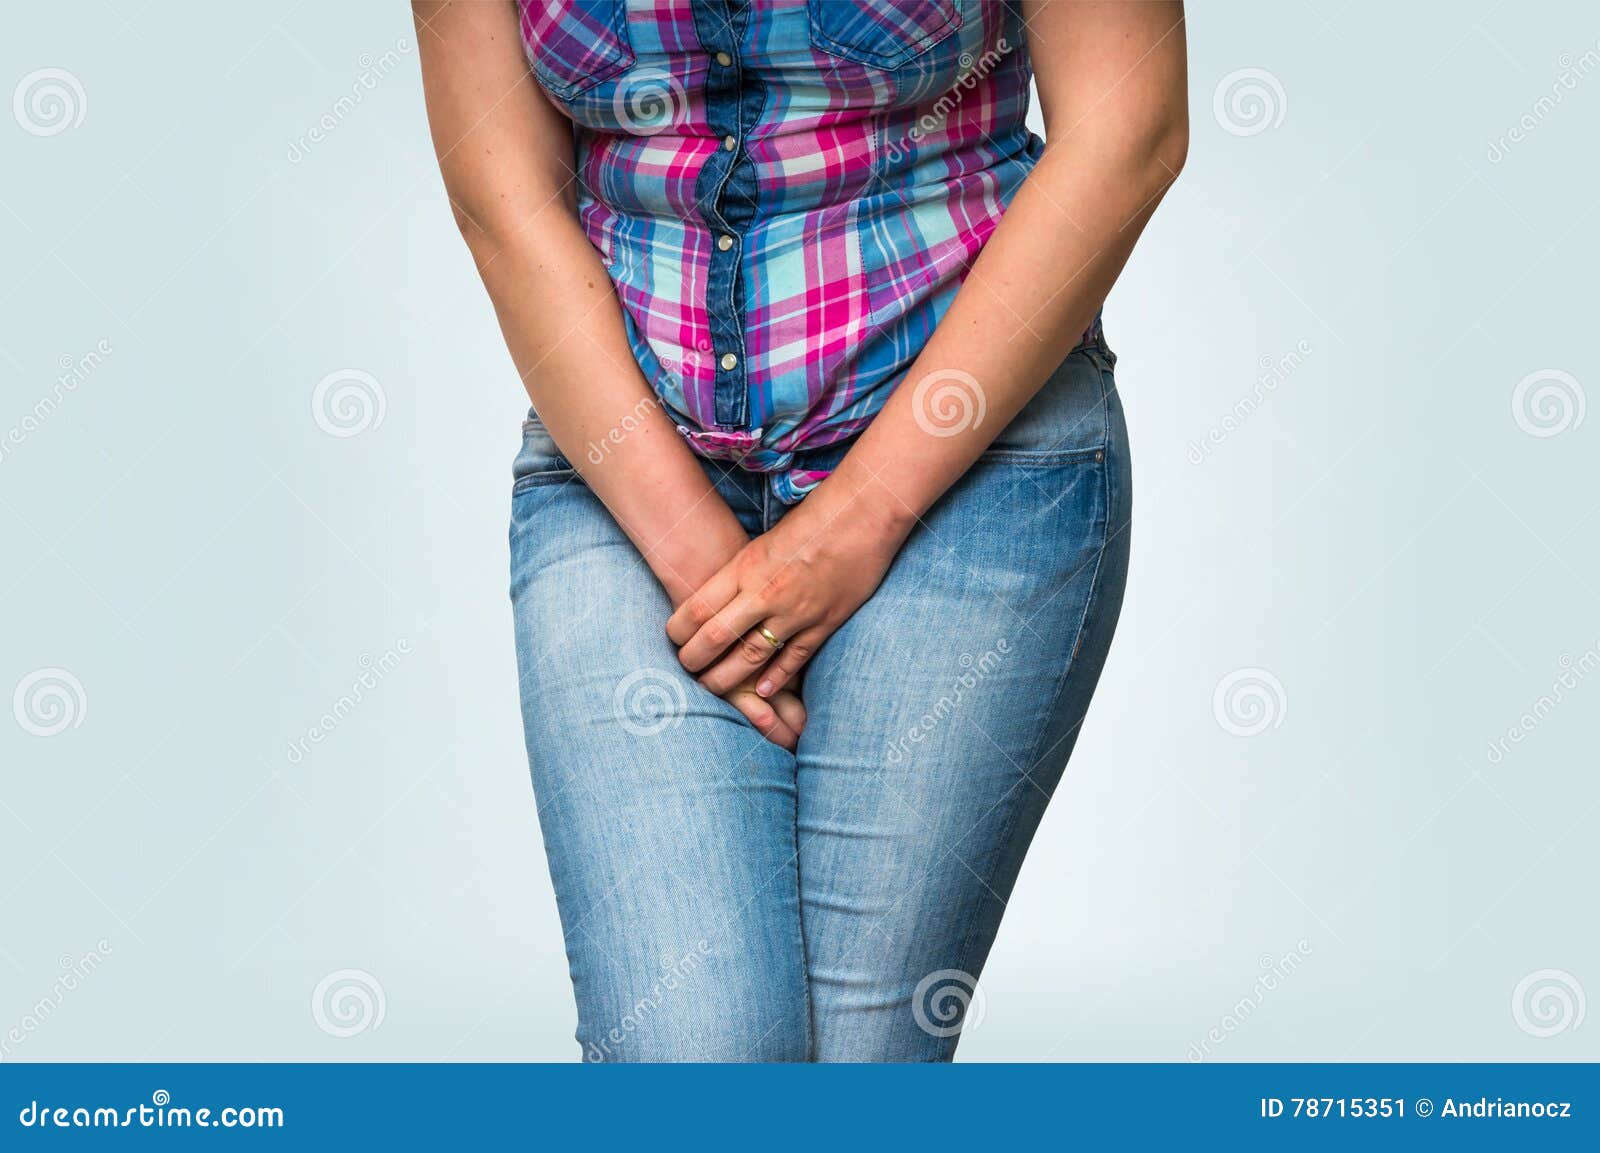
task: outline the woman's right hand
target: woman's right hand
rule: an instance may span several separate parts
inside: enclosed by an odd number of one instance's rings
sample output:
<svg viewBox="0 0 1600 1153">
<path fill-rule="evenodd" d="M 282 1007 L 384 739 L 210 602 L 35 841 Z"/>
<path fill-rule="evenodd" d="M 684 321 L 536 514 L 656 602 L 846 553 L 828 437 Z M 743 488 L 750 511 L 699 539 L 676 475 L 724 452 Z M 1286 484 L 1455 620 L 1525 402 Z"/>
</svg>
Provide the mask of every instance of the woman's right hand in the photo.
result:
<svg viewBox="0 0 1600 1153">
<path fill-rule="evenodd" d="M 662 584 L 675 610 L 702 584 L 741 552 L 750 538 L 719 496 L 712 492 L 711 498 L 694 504 L 689 515 L 676 522 L 668 532 L 642 548 L 645 560 Z M 793 752 L 806 722 L 806 711 L 797 690 L 798 681 L 764 698 L 756 692 L 756 677 L 752 677 L 719 694 L 739 711 L 764 738 Z"/>
</svg>

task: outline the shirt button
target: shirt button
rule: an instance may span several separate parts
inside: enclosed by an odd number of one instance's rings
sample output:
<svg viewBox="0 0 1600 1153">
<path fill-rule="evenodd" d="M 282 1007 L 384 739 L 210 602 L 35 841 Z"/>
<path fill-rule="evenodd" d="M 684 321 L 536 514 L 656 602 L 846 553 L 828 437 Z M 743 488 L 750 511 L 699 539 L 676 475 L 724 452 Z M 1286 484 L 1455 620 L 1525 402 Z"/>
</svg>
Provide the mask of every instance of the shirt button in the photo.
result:
<svg viewBox="0 0 1600 1153">
<path fill-rule="evenodd" d="M 736 355 L 732 353 L 726 353 L 720 359 L 720 366 L 725 371 L 732 371 L 737 367 L 738 359 Z"/>
<path fill-rule="evenodd" d="M 721 66 L 727 67 L 732 64 L 732 56 L 726 52 L 719 52 L 715 56 L 716 63 Z"/>
<path fill-rule="evenodd" d="M 737 139 L 732 135 L 726 135 L 723 140 L 723 145 L 726 150 L 731 152 L 737 148 Z"/>
<path fill-rule="evenodd" d="M 717 245 L 719 250 L 724 251 L 728 251 L 734 246 L 735 240 L 731 235 L 723 235 L 718 238 Z"/>
</svg>

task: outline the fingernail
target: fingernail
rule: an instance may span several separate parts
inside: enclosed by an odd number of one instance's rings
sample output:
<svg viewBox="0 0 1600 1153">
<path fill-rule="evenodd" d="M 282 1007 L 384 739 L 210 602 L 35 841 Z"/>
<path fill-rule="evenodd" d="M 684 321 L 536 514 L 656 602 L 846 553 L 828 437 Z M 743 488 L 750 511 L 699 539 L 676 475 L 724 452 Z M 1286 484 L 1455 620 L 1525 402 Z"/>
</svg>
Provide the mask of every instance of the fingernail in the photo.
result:
<svg viewBox="0 0 1600 1153">
<path fill-rule="evenodd" d="M 758 695 L 765 697 L 770 696 L 774 691 L 775 687 L 772 681 L 770 679 L 760 681 L 757 686 Z"/>
</svg>

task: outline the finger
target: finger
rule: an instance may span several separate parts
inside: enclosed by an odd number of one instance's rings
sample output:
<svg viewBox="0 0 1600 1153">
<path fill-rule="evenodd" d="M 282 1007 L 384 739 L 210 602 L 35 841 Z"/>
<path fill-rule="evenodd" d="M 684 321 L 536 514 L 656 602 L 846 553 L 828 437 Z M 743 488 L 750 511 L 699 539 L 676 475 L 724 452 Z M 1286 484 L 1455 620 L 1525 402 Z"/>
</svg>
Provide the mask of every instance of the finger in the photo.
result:
<svg viewBox="0 0 1600 1153">
<path fill-rule="evenodd" d="M 807 718 L 805 707 L 799 695 L 792 692 L 780 691 L 769 698 L 769 703 L 782 721 L 797 735 L 803 732 Z"/>
<path fill-rule="evenodd" d="M 797 746 L 798 732 L 777 711 L 771 702 L 764 700 L 748 689 L 738 689 L 725 698 L 738 709 L 761 735 L 770 741 L 792 751 Z"/>
<path fill-rule="evenodd" d="M 684 667 L 695 674 L 703 671 L 731 647 L 744 644 L 745 635 L 765 619 L 766 613 L 755 597 L 743 594 L 719 610 L 696 631 L 680 648 L 679 658 Z M 769 657 L 772 646 L 757 634 L 755 647 L 765 647 Z M 739 682 L 736 678 L 728 687 Z"/>
<path fill-rule="evenodd" d="M 678 607 L 668 619 L 666 629 L 668 636 L 675 645 L 682 646 L 738 594 L 737 578 L 729 567 L 724 567 Z"/>
<path fill-rule="evenodd" d="M 766 666 L 759 676 L 756 691 L 763 697 L 770 697 L 781 690 L 792 681 L 827 636 L 827 631 L 818 625 L 801 631 L 787 642 Z"/>
<path fill-rule="evenodd" d="M 698 678 L 700 684 L 719 695 L 746 681 L 751 682 L 753 691 L 754 679 L 783 648 L 775 645 L 757 628 L 747 631 L 737 644 L 730 647 L 712 667 L 704 671 Z M 773 621 L 765 625 L 774 635 L 781 636 Z"/>
</svg>

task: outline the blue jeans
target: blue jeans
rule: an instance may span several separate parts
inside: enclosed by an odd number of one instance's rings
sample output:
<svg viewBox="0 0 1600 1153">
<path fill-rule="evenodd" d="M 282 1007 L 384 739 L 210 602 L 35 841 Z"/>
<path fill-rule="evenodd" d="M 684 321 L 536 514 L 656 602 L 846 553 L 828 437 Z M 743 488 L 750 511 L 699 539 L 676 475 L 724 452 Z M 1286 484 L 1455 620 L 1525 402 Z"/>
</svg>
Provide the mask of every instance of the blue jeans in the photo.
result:
<svg viewBox="0 0 1600 1153">
<path fill-rule="evenodd" d="M 1109 351 L 1101 340 L 1076 348 L 1026 409 L 922 520 L 873 596 L 814 656 L 803 679 L 809 719 L 795 754 L 763 740 L 738 712 L 682 671 L 663 627 L 671 606 L 649 568 L 535 419 L 528 421 L 515 469 L 510 569 L 522 705 L 534 789 L 578 1004 L 578 1040 L 586 1060 L 914 1061 L 951 1059 L 963 1024 L 983 1007 L 975 987 L 1026 851 L 1068 758 L 1103 665 L 1119 613 L 1127 569 L 1131 492 L 1125 429 Z M 769 529 L 786 511 L 759 477 L 707 461 L 717 489 L 752 534 Z M 797 468 L 832 468 L 848 445 L 801 454 Z"/>
</svg>

